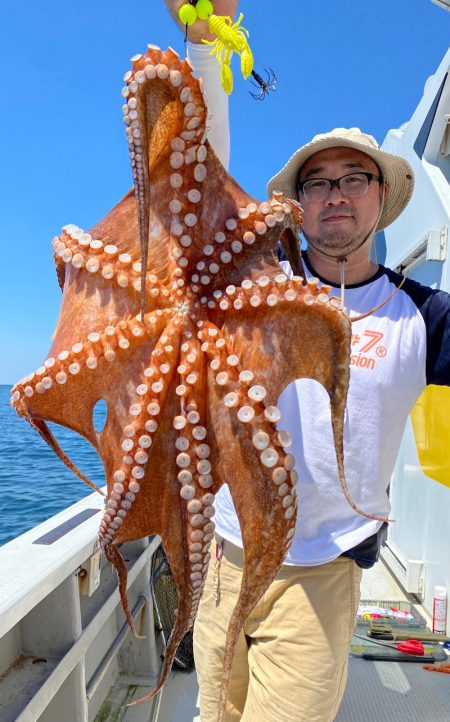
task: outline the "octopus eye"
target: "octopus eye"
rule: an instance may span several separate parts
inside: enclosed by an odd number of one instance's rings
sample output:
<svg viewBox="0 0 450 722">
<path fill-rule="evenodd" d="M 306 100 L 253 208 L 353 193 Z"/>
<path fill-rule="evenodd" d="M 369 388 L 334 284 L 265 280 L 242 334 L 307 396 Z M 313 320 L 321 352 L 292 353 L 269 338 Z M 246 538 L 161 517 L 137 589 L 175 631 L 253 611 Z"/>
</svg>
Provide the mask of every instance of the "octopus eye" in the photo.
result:
<svg viewBox="0 0 450 722">
<path fill-rule="evenodd" d="M 106 403 L 103 399 L 99 399 L 95 404 L 93 408 L 93 426 L 96 433 L 100 433 L 104 430 L 107 420 L 108 412 L 108 408 Z"/>
</svg>

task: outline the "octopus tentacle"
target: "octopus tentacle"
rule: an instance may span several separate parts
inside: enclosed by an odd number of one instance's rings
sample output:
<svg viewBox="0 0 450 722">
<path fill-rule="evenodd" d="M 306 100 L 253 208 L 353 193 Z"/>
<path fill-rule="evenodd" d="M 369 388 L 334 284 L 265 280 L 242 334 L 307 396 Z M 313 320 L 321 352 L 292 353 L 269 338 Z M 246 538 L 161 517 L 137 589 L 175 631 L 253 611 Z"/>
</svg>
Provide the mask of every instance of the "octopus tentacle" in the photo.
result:
<svg viewBox="0 0 450 722">
<path fill-rule="evenodd" d="M 324 284 L 319 286 L 319 279 L 311 278 L 304 282 L 302 277 L 294 277 L 290 280 L 285 273 L 279 273 L 271 278 L 265 275 L 257 278 L 255 283 L 248 279 L 243 281 L 240 288 L 233 285 L 227 286 L 225 293 L 215 296 L 219 299 L 219 307 L 223 312 L 231 309 L 235 312 L 248 312 L 250 306 L 255 309 L 263 305 L 273 308 L 279 303 L 286 301 L 290 303 L 299 301 L 310 307 L 316 303 L 322 306 L 328 305 L 332 311 L 342 312 L 340 298 L 328 296 L 331 287 Z M 343 437 L 340 422 L 336 425 L 336 415 L 333 413 L 332 420 L 337 452 L 337 460 L 339 476 L 344 495 L 352 509 L 363 516 L 381 521 L 388 521 L 384 518 L 368 513 L 357 506 L 351 497 L 345 478 L 343 463 Z M 244 405 L 241 411 L 242 417 L 249 421 L 248 416 L 253 413 L 251 407 Z M 320 367 L 316 366 L 313 377 L 326 386 L 326 380 L 320 375 Z M 226 374 L 224 370 L 220 377 L 219 383 L 225 383 Z M 333 411 L 336 401 L 334 389 L 331 395 L 334 400 L 332 407 Z M 233 394 L 227 398 L 232 399 Z"/>
<path fill-rule="evenodd" d="M 65 453 L 61 448 L 59 444 L 47 425 L 43 420 L 30 417 L 27 419 L 31 426 L 36 429 L 43 439 L 53 451 L 67 467 L 71 471 L 81 480 L 100 495 L 105 496 L 104 492 L 82 472 L 78 468 Z"/>
<path fill-rule="evenodd" d="M 214 484 L 212 467 L 210 459 L 210 447 L 208 443 L 205 412 L 204 358 L 201 348 L 193 332 L 189 332 L 189 337 L 181 347 L 182 354 L 179 369 L 182 384 L 181 407 L 183 415 L 174 420 L 179 434 L 175 444 L 177 451 L 176 463 L 179 470 L 177 477 L 180 484 L 180 498 L 184 504 L 188 522 L 187 536 L 186 540 L 191 567 L 190 578 L 190 587 L 192 592 L 193 604 L 189 614 L 189 622 L 193 621 L 199 601 L 210 556 L 209 547 L 213 536 L 214 524 L 211 520 L 214 515 L 214 507 L 212 506 Z"/>
<path fill-rule="evenodd" d="M 255 285 L 249 280 L 243 281 L 240 290 L 233 286 L 227 287 L 224 297 L 219 302 L 220 308 L 224 311 L 239 315 L 245 311 L 247 324 L 249 320 L 249 306 L 256 310 L 267 305 L 272 309 L 283 306 L 287 302 L 295 308 L 300 304 L 300 308 L 317 306 L 319 312 L 327 317 L 337 328 L 348 328 L 348 318 L 341 308 L 340 298 L 329 296 L 330 287 L 320 286 L 318 278 L 311 278 L 305 284 L 301 277 L 288 278 L 283 272 L 274 277 L 260 276 Z M 362 516 L 384 522 L 389 520 L 361 509 L 354 501 L 350 495 L 345 477 L 343 458 L 343 428 L 342 423 L 346 397 L 346 386 L 349 374 L 348 366 L 344 362 L 333 367 L 334 371 L 330 376 L 330 368 L 321 363 L 305 364 L 304 372 L 299 372 L 297 378 L 304 376 L 317 380 L 326 388 L 330 396 L 333 429 L 339 478 L 346 499 L 353 510 Z M 253 413 L 246 406 L 242 414 Z M 348 343 L 348 332 L 342 342 Z M 336 324 L 332 319 L 336 315 Z"/>
<path fill-rule="evenodd" d="M 179 189 L 183 184 L 183 177 L 178 171 L 185 165 L 196 159 L 196 149 L 191 146 L 186 150 L 186 144 L 204 133 L 205 108 L 202 95 L 198 85 L 191 76 L 182 75 L 179 69 L 179 56 L 171 49 L 162 54 L 150 46 L 145 56 L 135 57 L 132 70 L 125 75 L 126 86 L 125 95 L 127 102 L 123 109 L 137 201 L 142 264 L 143 269 L 147 269 L 149 261 L 157 273 L 167 267 L 168 259 L 163 256 L 168 249 L 161 249 L 159 242 L 159 226 L 157 221 L 151 221 L 151 197 L 160 190 L 151 183 L 152 173 L 162 154 L 166 152 L 167 132 L 167 116 L 173 117 L 173 99 L 179 100 L 184 104 L 182 124 L 177 120 L 180 135 L 171 141 L 173 149 L 169 159 L 171 171 L 169 182 L 172 189 Z M 200 182 L 206 177 L 205 167 L 199 161 L 194 167 L 194 179 Z M 183 226 L 172 219 L 171 232 L 176 233 Z M 148 102 L 148 93 L 153 84 L 157 86 L 152 95 L 152 104 Z M 194 214 L 189 214 L 183 221 L 188 225 Z M 145 284 L 142 286 L 142 305 L 145 301 Z"/>
<path fill-rule="evenodd" d="M 267 233 L 268 230 L 280 225 L 298 221 L 299 215 L 299 208 L 297 203 L 290 199 L 284 199 L 283 203 L 275 199 L 258 204 L 252 201 L 244 207 L 239 208 L 235 214 L 226 219 L 224 225 L 214 235 L 203 248 L 195 268 L 190 277 L 191 288 L 194 293 L 198 293 L 202 290 L 211 292 L 223 285 L 223 278 L 232 276 L 232 270 L 240 265 L 240 254 L 246 253 L 254 245 L 258 246 L 257 239 Z M 201 303 L 207 302 L 206 297 L 201 297 Z M 214 308 L 212 304 L 208 307 Z"/>
<path fill-rule="evenodd" d="M 201 596 L 210 559 L 210 546 L 214 533 L 213 481 L 211 464 L 209 460 L 210 448 L 207 442 L 207 430 L 205 424 L 205 390 L 202 382 L 204 358 L 199 344 L 193 332 L 195 328 L 187 322 L 184 328 L 178 370 L 180 383 L 176 386 L 175 392 L 179 398 L 179 413 L 173 418 L 173 426 L 178 433 L 175 441 L 178 490 L 182 515 L 186 523 L 186 532 L 181 541 L 184 546 L 185 563 L 180 567 L 178 555 L 174 555 L 171 545 L 167 546 L 167 556 L 172 569 L 178 596 L 178 607 L 174 626 L 166 648 L 164 662 L 157 685 L 148 695 L 131 703 L 138 704 L 152 698 L 162 686 L 170 670 L 179 643 L 193 623 Z"/>
<path fill-rule="evenodd" d="M 281 533 L 285 543 L 277 550 L 280 565 L 294 534 L 297 501 L 295 487 L 298 477 L 294 469 L 294 457 L 285 451 L 292 442 L 289 435 L 275 427 L 281 416 L 277 407 L 265 404 L 266 389 L 256 382 L 254 372 L 242 366 L 240 359 L 232 347 L 227 346 L 225 337 L 210 323 L 203 323 L 199 335 L 203 343 L 202 348 L 210 360 L 210 368 L 215 375 L 214 379 L 218 398 L 222 397 L 223 407 L 233 416 L 229 423 L 239 441 L 241 455 L 246 457 L 246 465 L 253 469 L 252 476 L 265 479 L 257 498 L 250 498 L 241 492 L 243 479 L 229 476 L 228 482 L 239 519 L 244 541 L 250 526 L 254 554 L 244 552 L 244 575 L 238 600 L 228 628 L 220 703 L 220 715 L 224 710 L 236 643 L 244 622 L 263 592 L 276 575 L 278 567 L 270 565 L 271 570 L 268 575 L 265 554 L 275 555 L 269 534 L 254 523 L 263 509 L 270 519 L 270 528 L 278 537 Z"/>
<path fill-rule="evenodd" d="M 105 243 L 98 239 L 93 238 L 91 234 L 72 224 L 63 227 L 63 235 L 55 237 L 52 243 L 55 255 L 56 264 L 69 264 L 76 269 L 84 268 L 91 274 L 99 273 L 104 280 L 116 282 L 120 287 L 125 288 L 130 282 L 135 291 L 140 291 L 141 263 L 137 254 L 132 255 L 126 252 L 120 253 L 120 243 Z"/>
<path fill-rule="evenodd" d="M 13 388 L 13 398 L 18 401 L 22 393 L 30 399 L 35 393 L 44 394 L 57 387 L 71 383 L 84 367 L 91 371 L 96 370 L 100 359 L 111 363 L 116 360 L 117 352 L 130 349 L 130 340 L 134 337 L 138 337 L 144 335 L 144 326 L 138 318 L 130 321 L 122 321 L 114 326 L 110 325 L 100 331 L 90 332 L 83 341 L 78 341 L 72 345 L 70 349 L 65 349 L 59 352 L 56 357 L 50 356 L 42 366 L 37 369 L 35 373 L 26 378 L 25 383 L 21 382 Z"/>
<path fill-rule="evenodd" d="M 135 401 L 129 406 L 129 416 L 122 430 L 123 435 L 120 444 L 120 449 L 123 454 L 121 466 L 113 471 L 112 480 L 109 485 L 110 492 L 100 528 L 99 539 L 101 546 L 109 545 L 113 541 L 118 529 L 122 526 L 140 490 L 140 480 L 144 477 L 146 468 L 151 456 L 153 438 L 158 429 L 158 418 L 163 411 L 170 384 L 173 377 L 178 356 L 179 332 L 174 325 L 169 326 L 159 338 L 152 352 L 152 359 L 150 365 L 144 369 L 141 379 L 135 390 Z"/>
<path fill-rule="evenodd" d="M 118 548 L 115 544 L 108 544 L 104 547 L 104 551 L 107 558 L 116 570 L 118 578 L 119 588 L 119 593 L 123 609 L 129 626 L 133 635 L 139 639 L 145 638 L 137 633 L 129 606 L 126 591 L 127 593 L 127 588 L 128 570 L 125 562 Z"/>
<path fill-rule="evenodd" d="M 37 370 L 15 386 L 12 393 L 12 399 L 16 404 L 17 411 L 35 428 L 45 441 L 66 466 L 79 478 L 91 488 L 104 496 L 103 491 L 88 478 L 64 452 L 44 421 L 33 416 L 33 411 L 25 404 L 25 399 L 31 399 L 34 395 L 53 394 L 59 388 L 73 382 L 84 367 L 91 372 L 97 369 L 99 360 L 104 360 L 110 363 L 116 360 L 116 351 L 130 349 L 130 339 L 139 337 L 143 335 L 143 326 L 137 318 L 128 322 L 122 321 L 115 326 L 107 326 L 101 333 L 93 332 L 88 335 L 83 342 L 78 341 L 68 349 L 59 352 L 56 357 L 50 356 Z M 85 434 L 89 441 L 93 443 L 92 434 Z"/>
</svg>

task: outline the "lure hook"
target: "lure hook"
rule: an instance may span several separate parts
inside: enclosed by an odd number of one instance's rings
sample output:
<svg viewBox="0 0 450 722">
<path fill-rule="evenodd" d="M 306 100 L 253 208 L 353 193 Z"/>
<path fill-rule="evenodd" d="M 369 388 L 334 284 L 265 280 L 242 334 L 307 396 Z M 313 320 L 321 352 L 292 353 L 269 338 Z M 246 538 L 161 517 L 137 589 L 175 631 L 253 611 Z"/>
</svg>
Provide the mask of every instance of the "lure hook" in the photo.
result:
<svg viewBox="0 0 450 722">
<path fill-rule="evenodd" d="M 262 100 L 268 95 L 270 91 L 275 91 L 276 89 L 277 78 L 273 70 L 269 68 L 269 70 L 265 69 L 267 80 L 266 80 L 259 74 L 252 70 L 251 75 L 255 82 L 252 81 L 252 85 L 260 89 L 258 93 L 253 93 L 249 91 L 250 95 L 256 100 Z"/>
</svg>

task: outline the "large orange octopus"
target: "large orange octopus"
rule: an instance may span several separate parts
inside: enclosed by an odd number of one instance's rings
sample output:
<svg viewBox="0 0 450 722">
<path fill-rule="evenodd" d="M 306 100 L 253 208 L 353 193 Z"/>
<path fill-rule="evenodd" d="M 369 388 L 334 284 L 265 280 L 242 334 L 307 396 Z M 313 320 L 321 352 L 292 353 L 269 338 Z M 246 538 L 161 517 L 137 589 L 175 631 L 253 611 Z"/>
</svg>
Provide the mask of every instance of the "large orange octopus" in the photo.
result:
<svg viewBox="0 0 450 722">
<path fill-rule="evenodd" d="M 283 273 L 275 253 L 280 236 L 294 268 L 299 273 L 296 236 L 302 219 L 299 204 L 276 193 L 270 201 L 258 203 L 240 188 L 223 167 L 206 139 L 206 109 L 201 87 L 190 66 L 173 51 L 149 46 L 147 54 L 132 57 L 132 68 L 125 76 L 123 109 L 135 187 L 88 233 L 70 224 L 53 243 L 59 281 L 63 291 L 61 311 L 49 356 L 40 368 L 15 386 L 11 403 L 31 423 L 66 463 L 74 468 L 50 433 L 45 421 L 61 423 L 82 435 L 94 446 L 104 463 L 108 495 L 99 534 L 100 544 L 118 572 L 123 605 L 130 621 L 126 598 L 126 567 L 119 550 L 120 543 L 157 533 L 162 538 L 178 592 L 178 612 L 156 693 L 168 675 L 178 643 L 194 622 L 208 567 L 214 530 L 214 497 L 221 485 L 228 482 L 242 530 L 244 565 L 242 587 L 229 628 L 219 719 L 223 713 L 235 644 L 243 622 L 278 572 L 294 534 L 297 502 L 295 488 L 297 478 L 288 433 L 277 429 L 280 413 L 275 403 L 284 387 L 299 376 L 317 379 L 329 392 L 338 468 L 346 495 L 343 467 L 343 419 L 349 376 L 350 321 L 325 286 Z M 102 398 L 108 406 L 106 427 L 98 434 L 93 427 L 93 407 Z"/>
</svg>

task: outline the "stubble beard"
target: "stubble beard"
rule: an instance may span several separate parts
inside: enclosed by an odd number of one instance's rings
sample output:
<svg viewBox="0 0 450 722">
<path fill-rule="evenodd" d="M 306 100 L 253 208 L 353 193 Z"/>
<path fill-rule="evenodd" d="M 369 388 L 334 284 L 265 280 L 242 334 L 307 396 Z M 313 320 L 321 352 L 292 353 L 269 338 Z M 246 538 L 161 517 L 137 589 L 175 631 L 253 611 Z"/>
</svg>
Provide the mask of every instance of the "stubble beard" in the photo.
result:
<svg viewBox="0 0 450 722">
<path fill-rule="evenodd" d="M 336 230 L 331 233 L 325 235 L 325 237 L 309 237 L 305 235 L 308 244 L 318 251 L 335 258 L 346 257 L 360 247 L 366 239 L 367 233 L 362 232 L 356 233 L 348 233 L 340 232 Z"/>
</svg>

